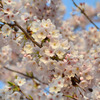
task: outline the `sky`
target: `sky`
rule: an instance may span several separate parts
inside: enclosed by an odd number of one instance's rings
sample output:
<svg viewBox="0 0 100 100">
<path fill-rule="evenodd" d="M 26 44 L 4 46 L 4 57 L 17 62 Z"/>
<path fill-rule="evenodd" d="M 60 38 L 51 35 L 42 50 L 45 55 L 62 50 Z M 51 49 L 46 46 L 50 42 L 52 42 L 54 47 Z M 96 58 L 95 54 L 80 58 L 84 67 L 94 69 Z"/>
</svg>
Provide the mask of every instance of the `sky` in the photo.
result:
<svg viewBox="0 0 100 100">
<path fill-rule="evenodd" d="M 72 7 L 75 7 L 72 1 L 72 0 L 62 0 L 64 4 L 66 7 L 66 14 L 64 16 L 64 20 L 70 18 L 70 12 L 72 11 Z M 74 0 L 78 5 L 80 2 L 84 2 L 88 4 L 89 5 L 90 5 L 94 7 L 96 6 L 96 3 L 97 1 L 100 2 L 100 0 L 78 0 Z M 0 84 L 0 89 L 3 88 L 4 85 L 1 81 Z M 87 31 L 89 27 L 94 25 L 91 24 L 87 26 Z M 97 26 L 100 26 L 100 23 L 96 23 Z"/>
<path fill-rule="evenodd" d="M 0 88 L 1 90 L 4 86 L 4 83 L 0 81 Z"/>
</svg>

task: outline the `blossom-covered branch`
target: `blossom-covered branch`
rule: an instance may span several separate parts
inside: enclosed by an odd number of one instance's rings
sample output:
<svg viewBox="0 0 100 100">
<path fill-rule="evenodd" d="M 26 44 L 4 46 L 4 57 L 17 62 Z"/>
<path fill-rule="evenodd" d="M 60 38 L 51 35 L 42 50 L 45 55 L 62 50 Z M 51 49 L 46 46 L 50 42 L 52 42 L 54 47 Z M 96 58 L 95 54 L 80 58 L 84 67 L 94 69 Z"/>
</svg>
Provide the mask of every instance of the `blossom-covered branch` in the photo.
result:
<svg viewBox="0 0 100 100">
<path fill-rule="evenodd" d="M 62 20 L 63 16 L 65 12 L 65 8 L 61 0 L 4 0 L 0 0 L 2 4 L 0 8 L 0 20 L 4 24 L 0 23 L 0 80 L 6 83 L 3 89 L 0 89 L 0 99 L 5 100 L 25 100 L 29 99 L 33 100 L 72 100 L 70 99 L 77 100 L 89 100 L 91 99 L 96 100 L 100 100 L 100 77 L 99 79 L 100 73 L 100 34 L 100 30 L 98 30 L 98 27 L 90 27 L 86 31 L 85 28 L 89 21 L 93 24 L 88 18 L 94 18 L 100 11 L 100 4 L 98 4 L 96 8 L 91 7 L 87 4 L 84 12 L 84 6 L 80 5 L 79 7 L 73 0 L 74 5 L 76 5 L 76 11 L 74 8 L 72 12 L 72 16 L 66 21 Z M 73 13 L 77 11 L 77 7 L 81 13 L 84 13 L 79 16 L 75 14 L 73 17 Z M 80 30 L 77 30 L 77 35 L 75 29 L 75 28 L 81 26 Z M 84 4 L 83 2 L 79 4 Z"/>
<path fill-rule="evenodd" d="M 28 38 L 35 44 L 39 47 L 41 48 L 41 45 L 34 40 L 34 38 L 32 38 L 21 26 L 17 23 L 19 22 L 13 21 L 15 22 L 15 26 L 16 26 L 22 30 L 27 38 Z"/>
<path fill-rule="evenodd" d="M 3 68 L 4 68 L 12 72 L 14 72 L 24 76 L 32 79 L 35 79 L 39 82 L 43 84 L 48 85 L 48 83 L 43 82 L 36 77 L 34 76 L 29 76 L 25 74 L 15 70 L 8 68 L 4 66 Z"/>
<path fill-rule="evenodd" d="M 80 10 L 83 15 L 84 13 L 84 16 L 95 26 L 98 30 L 99 28 L 88 16 L 83 9 L 80 9 L 82 8 L 78 6 L 74 1 L 75 0 L 72 0 L 74 5 Z"/>
</svg>

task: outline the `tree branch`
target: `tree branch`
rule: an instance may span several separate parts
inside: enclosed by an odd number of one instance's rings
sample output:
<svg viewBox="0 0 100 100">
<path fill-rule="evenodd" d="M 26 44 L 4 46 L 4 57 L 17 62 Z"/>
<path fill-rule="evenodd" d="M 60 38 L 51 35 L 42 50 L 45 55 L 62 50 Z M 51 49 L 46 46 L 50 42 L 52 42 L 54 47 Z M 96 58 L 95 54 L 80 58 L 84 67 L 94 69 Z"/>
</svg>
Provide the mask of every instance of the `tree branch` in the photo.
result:
<svg viewBox="0 0 100 100">
<path fill-rule="evenodd" d="M 0 7 L 3 8 L 2 0 L 0 0 L 1 7 L 0 5 Z"/>
<path fill-rule="evenodd" d="M 3 68 L 7 69 L 8 70 L 19 74 L 29 78 L 31 79 L 35 79 L 41 83 L 47 85 L 49 84 L 44 82 L 43 82 L 36 77 L 34 76 L 32 77 L 20 72 L 9 68 L 4 66 Z"/>
<path fill-rule="evenodd" d="M 78 100 L 78 99 L 72 96 L 68 95 L 62 95 L 69 98 L 70 98 L 74 100 Z"/>
<path fill-rule="evenodd" d="M 84 11 L 84 10 L 81 9 L 74 1 L 75 0 L 72 0 L 73 4 L 77 7 L 86 18 L 98 29 L 100 29 L 88 16 Z"/>
<path fill-rule="evenodd" d="M 34 38 L 29 35 L 16 21 L 14 21 L 15 25 L 16 26 L 22 30 L 27 38 L 28 38 L 35 44 L 39 47 L 41 48 L 41 45 L 34 40 Z"/>
<path fill-rule="evenodd" d="M 19 88 L 21 93 L 29 100 L 34 100 L 30 98 L 20 89 L 20 86 Z"/>
</svg>

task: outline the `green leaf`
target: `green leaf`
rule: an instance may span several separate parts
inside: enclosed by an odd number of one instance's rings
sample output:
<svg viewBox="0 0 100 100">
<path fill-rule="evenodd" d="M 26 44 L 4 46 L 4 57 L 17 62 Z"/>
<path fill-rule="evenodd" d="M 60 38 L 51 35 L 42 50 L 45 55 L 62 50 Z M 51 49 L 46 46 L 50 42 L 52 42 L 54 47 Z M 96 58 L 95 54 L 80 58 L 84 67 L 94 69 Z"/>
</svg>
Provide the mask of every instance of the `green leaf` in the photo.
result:
<svg viewBox="0 0 100 100">
<path fill-rule="evenodd" d="M 30 94 L 29 97 L 33 100 L 33 98 Z"/>
<path fill-rule="evenodd" d="M 33 77 L 33 72 L 26 72 L 27 76 L 32 77 Z"/>
<path fill-rule="evenodd" d="M 26 71 L 27 76 L 30 76 L 28 71 L 27 73 Z"/>
<path fill-rule="evenodd" d="M 18 86 L 15 86 L 13 89 L 13 91 L 19 91 L 20 90 Z"/>
<path fill-rule="evenodd" d="M 30 76 L 33 77 L 33 72 L 30 72 Z"/>
<path fill-rule="evenodd" d="M 65 95 L 66 97 L 73 98 L 73 97 L 69 95 Z"/>
<path fill-rule="evenodd" d="M 8 81 L 8 83 L 10 86 L 14 86 L 16 84 Z"/>
<path fill-rule="evenodd" d="M 18 76 L 16 74 L 15 78 L 16 80 Z"/>
</svg>

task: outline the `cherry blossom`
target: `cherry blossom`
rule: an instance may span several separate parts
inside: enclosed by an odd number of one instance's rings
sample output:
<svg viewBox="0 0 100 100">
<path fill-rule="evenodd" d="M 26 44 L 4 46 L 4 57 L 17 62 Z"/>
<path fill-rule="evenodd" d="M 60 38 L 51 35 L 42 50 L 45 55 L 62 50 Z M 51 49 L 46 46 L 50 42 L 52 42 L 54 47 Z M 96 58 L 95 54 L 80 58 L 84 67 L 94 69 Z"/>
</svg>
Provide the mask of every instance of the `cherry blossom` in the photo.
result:
<svg viewBox="0 0 100 100">
<path fill-rule="evenodd" d="M 72 0 L 76 8 L 73 8 L 71 14 L 70 18 L 64 21 L 62 18 L 65 12 L 65 7 L 61 0 L 0 0 L 0 59 L 0 80 L 5 83 L 5 87 L 2 89 L 0 89 L 0 100 L 59 100 L 100 100 L 100 31 L 98 27 L 94 22 L 100 22 L 99 17 L 100 9 L 100 5 L 98 2 L 95 8 L 85 3 L 80 2 L 79 6 Z M 95 26 L 86 29 L 86 25 L 91 24 Z"/>
<path fill-rule="evenodd" d="M 14 80 L 17 85 L 20 86 L 21 86 L 26 83 L 26 80 L 24 79 L 19 78 L 21 77 L 16 77 L 18 78 Z"/>
<path fill-rule="evenodd" d="M 4 25 L 2 28 L 3 35 L 5 36 L 9 36 L 11 33 L 11 29 L 8 25 Z"/>
</svg>

